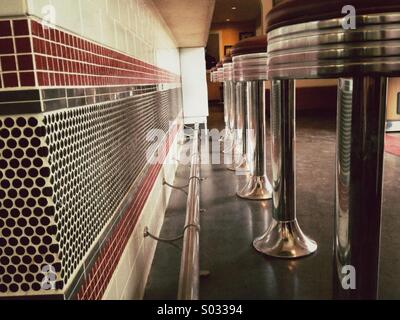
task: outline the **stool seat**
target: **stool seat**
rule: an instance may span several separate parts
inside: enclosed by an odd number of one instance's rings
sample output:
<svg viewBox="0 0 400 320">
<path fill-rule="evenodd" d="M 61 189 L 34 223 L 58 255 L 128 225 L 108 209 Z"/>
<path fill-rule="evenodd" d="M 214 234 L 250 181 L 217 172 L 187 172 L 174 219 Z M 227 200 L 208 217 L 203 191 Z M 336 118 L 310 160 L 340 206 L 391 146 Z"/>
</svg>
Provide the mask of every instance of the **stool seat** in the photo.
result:
<svg viewBox="0 0 400 320">
<path fill-rule="evenodd" d="M 223 64 L 232 63 L 232 56 L 230 55 L 228 56 L 226 56 L 223 61 Z"/>
<path fill-rule="evenodd" d="M 232 51 L 233 61 L 233 80 L 239 82 L 266 80 L 267 78 L 267 47 L 268 45 L 267 36 L 258 36 L 256 37 L 248 38 L 241 41 L 235 45 Z"/>
<path fill-rule="evenodd" d="M 224 82 L 223 75 L 223 61 L 219 61 L 221 62 L 218 62 L 216 66 L 215 77 L 215 81 L 218 82 Z"/>
<path fill-rule="evenodd" d="M 267 16 L 268 44 L 268 79 L 299 79 L 345 77 L 355 74 L 362 75 L 374 75 L 396 76 L 400 75 L 400 0 L 383 0 L 378 2 L 374 0 L 322 0 L 288 0 L 275 7 Z M 356 29 L 344 29 L 343 24 L 346 14 L 341 13 L 342 7 L 351 4 L 356 8 Z"/>
<path fill-rule="evenodd" d="M 267 51 L 267 36 L 259 36 L 255 37 L 249 38 L 243 40 L 236 44 L 232 50 L 232 55 L 233 57 L 243 55 L 257 53 L 263 53 Z"/>
<path fill-rule="evenodd" d="M 341 11 L 344 6 L 351 5 L 355 7 L 357 15 L 374 14 L 380 13 L 399 12 L 400 10 L 400 0 L 314 0 L 287 0 L 274 7 L 267 16 L 267 33 L 278 28 L 306 22 L 326 20 L 346 16 Z"/>
<path fill-rule="evenodd" d="M 216 78 L 216 73 L 217 69 L 218 68 L 214 67 L 210 69 L 210 80 L 211 82 L 215 82 L 217 81 Z"/>
<path fill-rule="evenodd" d="M 223 65 L 224 81 L 231 81 L 233 80 L 232 75 L 233 77 L 232 70 L 233 72 L 232 57 L 233 56 L 229 55 L 225 57 L 223 61 Z"/>
</svg>

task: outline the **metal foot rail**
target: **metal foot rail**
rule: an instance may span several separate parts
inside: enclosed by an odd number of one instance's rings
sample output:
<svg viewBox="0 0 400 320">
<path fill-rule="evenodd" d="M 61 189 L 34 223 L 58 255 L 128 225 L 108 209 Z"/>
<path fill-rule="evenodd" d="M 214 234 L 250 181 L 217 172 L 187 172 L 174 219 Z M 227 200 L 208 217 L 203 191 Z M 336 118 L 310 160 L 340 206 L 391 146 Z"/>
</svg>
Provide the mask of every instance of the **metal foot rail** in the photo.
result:
<svg viewBox="0 0 400 320">
<path fill-rule="evenodd" d="M 199 132 L 199 124 L 195 125 L 194 133 L 191 160 L 191 168 L 188 192 L 186 219 L 185 225 L 187 226 L 184 231 L 184 236 L 179 283 L 178 300 L 199 300 L 199 279 L 200 275 L 199 264 L 199 256 L 200 210 L 200 186 L 201 182 L 200 173 L 200 155 Z"/>
</svg>

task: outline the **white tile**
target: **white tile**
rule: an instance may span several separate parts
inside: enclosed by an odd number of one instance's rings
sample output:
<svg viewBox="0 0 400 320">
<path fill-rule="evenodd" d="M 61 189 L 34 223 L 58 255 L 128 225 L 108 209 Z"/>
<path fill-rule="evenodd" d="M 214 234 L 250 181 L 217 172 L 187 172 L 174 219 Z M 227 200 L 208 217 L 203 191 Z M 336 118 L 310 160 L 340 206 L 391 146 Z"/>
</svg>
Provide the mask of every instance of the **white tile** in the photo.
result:
<svg viewBox="0 0 400 320">
<path fill-rule="evenodd" d="M 55 24 L 78 34 L 82 34 L 81 6 L 81 0 L 66 1 L 64 0 L 51 0 L 50 3 L 54 8 L 55 12 Z M 32 0 L 35 4 L 35 8 L 40 7 L 42 1 Z M 37 16 L 43 18 L 43 12 Z"/>
<path fill-rule="evenodd" d="M 50 0 L 28 0 L 27 3 L 29 13 L 38 17 L 43 18 L 44 11 L 46 6 L 50 4 Z M 6 1 L 8 0 L 4 0 Z"/>
<path fill-rule="evenodd" d="M 106 14 L 107 13 L 103 10 L 101 14 L 102 23 L 101 25 L 102 29 L 101 31 L 102 33 L 103 43 L 108 46 L 112 48 L 116 48 L 116 43 L 115 28 L 114 26 L 115 22 L 114 18 L 113 18 Z"/>
<path fill-rule="evenodd" d="M 54 6 L 56 15 L 55 24 L 68 30 L 113 48 L 119 50 L 160 67 L 179 74 L 179 52 L 163 23 L 160 15 L 154 6 L 143 0 L 28 0 L 0 0 L 3 15 L 23 14 L 27 11 L 31 14 L 41 18 L 47 13 L 41 9 L 48 4 Z M 27 1 L 28 9 L 24 8 Z M 159 54 L 165 51 L 169 54 Z"/>
<path fill-rule="evenodd" d="M 120 299 L 120 295 L 118 293 L 117 287 L 115 279 L 112 279 L 102 299 L 103 300 L 118 300 Z"/>
<path fill-rule="evenodd" d="M 145 260 L 143 246 L 142 246 L 139 251 L 137 256 L 129 278 L 124 289 L 122 293 L 122 300 L 137 300 L 143 298 L 144 288 L 146 280 L 144 276 L 144 272 Z"/>
<path fill-rule="evenodd" d="M 90 39 L 102 43 L 102 10 L 98 6 L 97 1 L 89 0 L 80 0 L 81 2 L 82 31 L 84 36 Z"/>
<path fill-rule="evenodd" d="M 124 289 L 128 281 L 130 275 L 131 269 L 129 262 L 129 253 L 126 247 L 119 262 L 116 270 L 114 273 L 113 277 L 116 283 L 116 286 L 119 297 L 121 297 Z"/>
<path fill-rule="evenodd" d="M 4 17 L 10 16 L 23 15 L 27 12 L 26 1 L 27 0 L 11 0 L 13 1 L 7 0 L 0 0 L 0 8 L 1 8 L 0 12 L 0 16 L 6 16 Z"/>
</svg>

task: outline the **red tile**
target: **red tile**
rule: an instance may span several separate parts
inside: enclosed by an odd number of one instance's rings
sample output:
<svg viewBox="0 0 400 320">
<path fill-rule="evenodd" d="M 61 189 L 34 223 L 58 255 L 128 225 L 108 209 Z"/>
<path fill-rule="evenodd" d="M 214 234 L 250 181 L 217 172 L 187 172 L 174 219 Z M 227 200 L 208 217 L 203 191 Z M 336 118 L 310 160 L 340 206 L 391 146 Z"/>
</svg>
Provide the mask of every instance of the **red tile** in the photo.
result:
<svg viewBox="0 0 400 320">
<path fill-rule="evenodd" d="M 49 85 L 51 86 L 55 86 L 56 84 L 55 80 L 55 76 L 54 73 L 49 73 Z"/>
<path fill-rule="evenodd" d="M 38 77 L 39 84 L 46 82 L 51 85 L 95 85 L 100 86 L 113 85 L 170 82 L 179 82 L 180 78 L 171 73 L 129 56 L 98 45 L 79 37 L 76 37 L 53 28 L 45 28 L 35 21 L 30 21 L 32 32 L 35 36 L 33 40 L 33 52 L 54 56 L 49 58 L 34 56 L 38 70 L 47 70 L 76 73 L 76 75 L 68 75 L 61 73 Z M 16 38 L 16 48 L 19 53 L 28 53 L 32 50 L 29 38 Z M 1 39 L 0 48 L 0 54 L 12 54 L 14 51 L 12 39 Z M 26 20 L 15 21 L 15 34 L 29 33 Z M 16 61 L 22 70 L 33 69 L 32 62 L 25 56 Z M 38 39 L 41 35 L 57 42 L 58 43 L 43 42 Z M 2 32 L 6 35 L 7 21 L 2 23 L 5 27 Z M 76 61 L 74 62 L 54 58 L 61 57 Z"/>
<path fill-rule="evenodd" d="M 27 20 L 15 20 L 14 22 L 13 20 L 13 25 L 14 35 L 17 36 L 29 35 L 29 31 L 28 22 Z"/>
<path fill-rule="evenodd" d="M 32 55 L 20 55 L 17 57 L 19 70 L 33 70 L 33 60 Z"/>
<path fill-rule="evenodd" d="M 69 73 L 73 72 L 74 68 L 74 63 L 71 61 L 66 62 L 68 63 L 67 72 L 71 72 Z"/>
<path fill-rule="evenodd" d="M 55 82 L 56 86 L 60 86 L 61 84 L 61 77 L 59 73 L 56 73 L 55 76 Z"/>
<path fill-rule="evenodd" d="M 12 36 L 11 25 L 10 21 L 0 21 L 0 37 L 11 36 Z"/>
<path fill-rule="evenodd" d="M 45 45 L 45 49 L 44 51 L 47 55 L 51 55 L 51 43 L 47 41 L 46 40 L 44 47 Z"/>
<path fill-rule="evenodd" d="M 49 79 L 49 75 L 46 73 L 39 72 L 38 75 L 38 81 L 40 86 L 49 86 L 50 84 Z"/>
<path fill-rule="evenodd" d="M 52 28 L 50 30 L 50 40 L 54 41 L 55 43 L 56 41 L 56 29 Z"/>
<path fill-rule="evenodd" d="M 30 20 L 32 35 L 40 36 L 39 35 L 39 25 L 40 27 L 39 23 L 33 20 Z"/>
<path fill-rule="evenodd" d="M 53 71 L 54 69 L 55 71 L 54 59 L 50 57 L 48 57 L 47 60 L 48 65 L 48 69 Z"/>
<path fill-rule="evenodd" d="M 18 77 L 17 73 L 3 73 L 4 87 L 18 87 Z"/>
<path fill-rule="evenodd" d="M 56 47 L 57 49 L 57 44 L 53 43 L 50 44 L 51 48 L 51 55 L 56 56 L 57 56 L 57 51 Z"/>
<path fill-rule="evenodd" d="M 32 52 L 31 47 L 30 38 L 17 38 L 15 39 L 16 43 L 16 52 L 19 53 L 27 53 Z"/>
<path fill-rule="evenodd" d="M 0 39 L 0 54 L 10 54 L 14 53 L 14 46 L 13 41 L 11 38 L 8 38 L 4 39 Z"/>
<path fill-rule="evenodd" d="M 47 69 L 47 65 L 46 58 L 42 56 L 36 55 L 35 56 L 34 60 L 35 58 L 36 68 L 38 70 L 43 70 Z"/>
<path fill-rule="evenodd" d="M 55 37 L 55 41 L 58 43 L 60 43 L 61 39 L 60 41 L 61 37 L 60 34 L 60 30 L 56 30 Z"/>
<path fill-rule="evenodd" d="M 50 40 L 50 29 L 48 27 L 44 26 L 43 27 L 43 35 L 44 39 L 49 40 Z"/>
<path fill-rule="evenodd" d="M 63 46 L 62 49 L 62 57 L 67 58 L 69 53 L 70 52 L 68 47 Z"/>
<path fill-rule="evenodd" d="M 3 56 L 0 58 L 1 62 L 1 65 L 2 71 L 13 71 L 17 70 L 16 65 L 16 57 L 14 56 Z"/>
<path fill-rule="evenodd" d="M 64 74 L 60 74 L 61 81 L 61 85 L 64 86 L 66 85 L 66 75 Z"/>
<path fill-rule="evenodd" d="M 60 43 L 64 44 L 65 46 L 66 42 L 66 33 L 62 31 L 60 31 Z"/>
<path fill-rule="evenodd" d="M 20 78 L 21 86 L 26 86 L 31 87 L 35 86 L 35 76 L 34 72 L 20 72 Z"/>
<path fill-rule="evenodd" d="M 45 53 L 45 44 L 40 40 L 36 38 L 33 38 L 33 52 L 40 53 Z"/>
</svg>

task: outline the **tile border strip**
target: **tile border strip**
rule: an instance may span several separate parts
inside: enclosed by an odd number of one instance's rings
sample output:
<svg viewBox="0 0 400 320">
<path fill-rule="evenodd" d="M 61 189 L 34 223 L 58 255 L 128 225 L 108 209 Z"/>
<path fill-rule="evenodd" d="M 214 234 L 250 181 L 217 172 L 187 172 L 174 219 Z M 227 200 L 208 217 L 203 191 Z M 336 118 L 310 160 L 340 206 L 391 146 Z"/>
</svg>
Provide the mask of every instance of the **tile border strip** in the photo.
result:
<svg viewBox="0 0 400 320">
<path fill-rule="evenodd" d="M 171 83 L 180 83 L 180 76 L 168 71 L 142 61 L 129 55 L 87 39 L 55 26 L 48 26 L 41 20 L 31 15 L 17 18 L 4 18 L 0 19 L 3 31 L 0 35 L 0 61 L 1 65 L 0 90 L 13 88 L 30 87 L 47 87 L 106 86 Z"/>
</svg>

